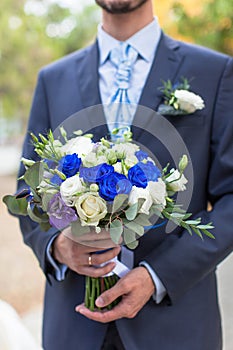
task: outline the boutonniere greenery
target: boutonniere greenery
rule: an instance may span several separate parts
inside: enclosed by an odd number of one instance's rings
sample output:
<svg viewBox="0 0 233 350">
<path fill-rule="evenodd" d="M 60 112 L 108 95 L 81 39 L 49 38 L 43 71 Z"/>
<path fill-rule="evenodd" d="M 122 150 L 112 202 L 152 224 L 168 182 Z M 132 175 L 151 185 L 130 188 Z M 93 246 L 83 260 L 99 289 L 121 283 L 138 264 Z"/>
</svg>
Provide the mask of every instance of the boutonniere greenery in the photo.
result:
<svg viewBox="0 0 233 350">
<path fill-rule="evenodd" d="M 164 97 L 164 102 L 159 107 L 157 111 L 163 115 L 180 115 L 191 114 L 198 110 L 202 110 L 205 106 L 203 99 L 198 95 L 190 91 L 190 85 L 188 79 L 182 77 L 182 82 L 173 86 L 170 80 L 162 82 L 163 86 L 158 89 L 163 93 Z"/>
</svg>

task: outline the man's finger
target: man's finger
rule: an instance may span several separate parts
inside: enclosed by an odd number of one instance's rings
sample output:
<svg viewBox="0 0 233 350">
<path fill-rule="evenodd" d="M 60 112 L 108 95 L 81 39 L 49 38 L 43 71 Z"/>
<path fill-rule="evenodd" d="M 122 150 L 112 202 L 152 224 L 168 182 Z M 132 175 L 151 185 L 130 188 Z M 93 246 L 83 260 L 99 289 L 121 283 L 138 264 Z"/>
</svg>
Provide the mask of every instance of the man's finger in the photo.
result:
<svg viewBox="0 0 233 350">
<path fill-rule="evenodd" d="M 121 287 L 121 283 L 118 282 L 117 284 L 108 290 L 104 292 L 97 298 L 95 303 L 97 307 L 101 307 L 101 308 L 105 307 L 110 304 L 119 297 L 123 295 L 124 293 Z"/>
<path fill-rule="evenodd" d="M 116 306 L 111 310 L 102 311 L 104 310 L 98 311 L 91 311 L 82 304 L 80 305 L 79 305 L 75 308 L 76 312 L 78 312 L 84 316 L 95 321 L 103 323 L 106 323 L 125 317 L 124 313 L 123 306 L 120 304 Z"/>
</svg>

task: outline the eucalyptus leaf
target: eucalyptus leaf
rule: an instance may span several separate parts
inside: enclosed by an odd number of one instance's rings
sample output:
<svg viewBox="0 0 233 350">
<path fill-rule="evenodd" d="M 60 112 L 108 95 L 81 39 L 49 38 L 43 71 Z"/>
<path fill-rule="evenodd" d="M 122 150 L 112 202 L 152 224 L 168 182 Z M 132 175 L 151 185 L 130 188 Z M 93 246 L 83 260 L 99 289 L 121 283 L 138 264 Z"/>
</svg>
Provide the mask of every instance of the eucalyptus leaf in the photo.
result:
<svg viewBox="0 0 233 350">
<path fill-rule="evenodd" d="M 36 205 L 32 206 L 28 202 L 27 212 L 30 218 L 34 221 L 40 224 L 44 222 L 45 224 L 48 220 L 48 215 L 40 210 Z"/>
<path fill-rule="evenodd" d="M 138 241 L 133 241 L 135 242 L 128 243 L 127 246 L 128 248 L 134 250 L 136 248 L 138 248 L 136 247 L 140 244 L 139 243 Z"/>
<path fill-rule="evenodd" d="M 143 235 L 145 231 L 144 232 L 144 227 L 133 221 L 131 221 L 126 223 L 125 222 L 125 226 L 129 229 L 135 232 L 136 233 L 140 236 L 142 236 Z"/>
<path fill-rule="evenodd" d="M 119 211 L 120 208 L 124 207 L 124 205 L 127 199 L 128 199 L 128 195 L 124 194 L 121 194 L 117 195 L 114 199 L 112 209 L 112 213 L 114 213 L 118 211 Z"/>
<path fill-rule="evenodd" d="M 132 242 L 136 241 L 136 236 L 135 232 L 129 229 L 125 228 L 124 229 L 123 233 L 124 239 L 124 244 L 128 245 L 130 243 L 134 243 Z"/>
<path fill-rule="evenodd" d="M 148 215 L 144 214 L 141 214 L 137 215 L 137 216 L 134 221 L 136 223 L 143 226 L 151 226 L 151 222 L 149 220 Z"/>
<path fill-rule="evenodd" d="M 24 175 L 24 180 L 28 186 L 35 190 L 39 185 L 41 182 L 43 178 L 43 163 L 41 162 L 36 162 L 36 163 L 26 170 L 25 174 Z"/>
<path fill-rule="evenodd" d="M 135 219 L 138 212 L 138 203 L 136 203 L 132 205 L 125 211 L 126 218 L 131 221 Z"/>
<path fill-rule="evenodd" d="M 54 193 L 45 192 L 42 197 L 42 209 L 46 212 L 48 210 L 48 206 L 51 199 L 53 198 L 54 194 Z"/>
<path fill-rule="evenodd" d="M 121 221 L 116 219 L 110 223 L 110 236 L 112 240 L 115 244 L 119 244 L 120 239 L 123 232 L 123 225 Z"/>
<path fill-rule="evenodd" d="M 7 206 L 7 207 L 11 214 L 16 215 L 21 215 L 26 216 L 27 214 L 27 209 L 28 203 L 25 197 L 16 199 L 16 197 L 11 195 L 7 195 L 3 197 L 3 201 Z"/>
</svg>

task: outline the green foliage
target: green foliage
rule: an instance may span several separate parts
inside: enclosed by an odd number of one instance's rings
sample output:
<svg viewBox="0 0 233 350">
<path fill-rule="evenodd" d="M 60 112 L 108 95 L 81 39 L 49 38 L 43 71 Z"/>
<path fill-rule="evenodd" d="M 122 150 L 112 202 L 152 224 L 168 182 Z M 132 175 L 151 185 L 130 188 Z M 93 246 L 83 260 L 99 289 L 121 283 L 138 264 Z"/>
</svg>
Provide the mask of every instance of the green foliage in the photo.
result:
<svg viewBox="0 0 233 350">
<path fill-rule="evenodd" d="M 7 206 L 11 214 L 16 215 L 21 215 L 26 216 L 27 214 L 27 208 L 28 204 L 26 198 L 20 198 L 18 199 L 14 196 L 10 195 L 6 195 L 5 197 L 4 195 L 3 201 Z"/>
<path fill-rule="evenodd" d="M 123 226 L 122 221 L 121 221 L 117 219 L 110 223 L 110 236 L 112 240 L 115 244 L 119 244 L 120 239 L 123 232 Z"/>
<path fill-rule="evenodd" d="M 203 8 L 201 13 L 195 16 L 191 16 L 186 12 L 184 6 L 178 2 L 172 7 L 176 16 L 177 24 L 179 33 L 187 37 L 193 38 L 196 43 L 203 45 L 228 54 L 233 56 L 233 0 L 208 0 L 203 3 Z"/>
<path fill-rule="evenodd" d="M 47 1 L 5 0 L 1 0 L 0 11 L 1 11 L 0 32 L 1 36 L 0 59 L 0 73 L 1 77 L 0 88 L 0 104 L 2 111 L 2 117 L 6 118 L 19 119 L 23 121 L 27 120 L 33 92 L 38 71 L 43 66 L 61 57 L 86 45 L 94 38 L 98 19 L 98 13 L 95 6 L 86 6 L 81 13 L 73 13 L 70 9 L 61 7 L 55 3 L 45 5 Z M 34 9 L 29 11 L 29 3 L 33 3 L 43 8 L 44 5 L 44 12 L 40 13 Z"/>
<path fill-rule="evenodd" d="M 41 182 L 43 178 L 43 172 L 44 168 L 43 167 L 43 163 L 39 162 L 35 162 L 31 167 L 27 169 L 24 175 L 24 180 L 28 186 L 29 186 L 33 189 L 36 190 L 36 189 L 39 185 Z"/>
</svg>

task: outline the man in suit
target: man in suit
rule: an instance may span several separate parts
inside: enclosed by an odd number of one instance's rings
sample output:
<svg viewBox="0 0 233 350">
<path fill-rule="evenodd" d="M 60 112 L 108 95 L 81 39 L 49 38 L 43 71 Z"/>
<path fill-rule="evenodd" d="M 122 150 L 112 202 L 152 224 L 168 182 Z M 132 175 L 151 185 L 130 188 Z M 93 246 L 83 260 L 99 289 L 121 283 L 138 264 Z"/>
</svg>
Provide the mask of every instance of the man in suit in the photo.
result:
<svg viewBox="0 0 233 350">
<path fill-rule="evenodd" d="M 160 91 L 161 82 L 170 79 L 175 85 L 182 77 L 193 78 L 192 91 L 201 96 L 205 103 L 205 109 L 186 115 L 164 117 L 178 132 L 186 144 L 193 166 L 193 191 L 189 211 L 204 221 L 214 223 L 215 240 L 190 237 L 187 232 L 179 228 L 167 236 L 163 228 L 152 230 L 142 238 L 135 252 L 133 269 L 114 286 L 96 301 L 97 306 L 105 306 L 120 295 L 123 299 L 112 311 L 100 312 L 91 312 L 82 305 L 84 297 L 84 275 L 101 276 L 113 269 L 114 264 L 110 263 L 103 267 L 93 267 L 119 254 L 121 248 L 117 246 L 112 250 L 92 257 L 91 265 L 89 258 L 94 248 L 80 245 L 53 229 L 42 233 L 38 226 L 25 217 L 20 220 L 25 242 L 33 249 L 47 278 L 44 312 L 43 343 L 45 350 L 85 350 L 110 349 L 149 350 L 153 349 L 170 350 L 218 350 L 222 349 L 221 326 L 217 297 L 216 277 L 215 273 L 216 267 L 232 250 L 233 244 L 232 218 L 233 196 L 233 111 L 233 60 L 228 56 L 199 47 L 175 41 L 164 34 L 153 17 L 152 0 L 95 0 L 102 8 L 102 24 L 99 28 L 97 40 L 93 45 L 72 54 L 42 69 L 39 75 L 32 106 L 28 129 L 36 134 L 50 129 L 54 130 L 71 115 L 85 108 L 107 102 L 114 88 L 114 78 L 116 69 L 109 59 L 111 50 L 121 42 L 129 43 L 139 54 L 132 70 L 129 92 L 136 103 L 156 111 L 164 99 Z M 165 165 L 168 159 L 166 151 L 158 140 L 151 140 L 148 133 L 135 128 L 134 137 L 158 156 L 161 164 Z M 148 118 L 149 128 L 161 131 L 172 145 L 171 133 L 156 118 Z M 27 135 L 24 145 L 24 157 L 31 158 L 35 157 Z M 96 129 L 99 136 L 104 136 L 107 130 L 106 125 Z M 137 112 L 133 124 L 139 125 L 142 118 Z M 207 211 L 208 201 L 212 206 L 212 211 Z"/>
</svg>

